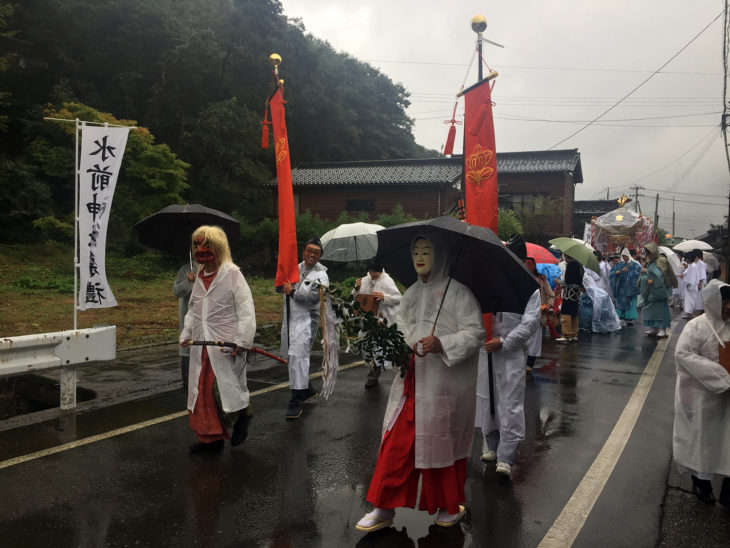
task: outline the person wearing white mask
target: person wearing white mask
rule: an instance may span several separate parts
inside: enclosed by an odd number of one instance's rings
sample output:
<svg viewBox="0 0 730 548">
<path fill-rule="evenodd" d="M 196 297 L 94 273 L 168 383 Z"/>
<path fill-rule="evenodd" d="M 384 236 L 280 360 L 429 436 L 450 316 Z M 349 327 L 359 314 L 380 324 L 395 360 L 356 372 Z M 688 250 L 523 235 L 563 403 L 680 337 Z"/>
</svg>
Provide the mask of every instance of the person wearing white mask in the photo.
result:
<svg viewBox="0 0 730 548">
<path fill-rule="evenodd" d="M 721 365 L 721 356 L 730 344 L 730 286 L 718 280 L 712 280 L 702 291 L 705 308 L 705 314 L 689 321 L 680 335 L 675 352 L 677 376 L 675 395 L 675 415 L 673 435 L 673 456 L 681 471 L 690 471 L 692 480 L 692 490 L 700 500 L 708 504 L 716 503 L 711 482 L 718 476 L 724 476 L 719 499 L 720 503 L 730 509 L 730 375 L 728 362 Z"/>
<path fill-rule="evenodd" d="M 392 385 L 383 423 L 383 435 L 376 466 L 366 497 L 375 507 L 356 524 L 356 530 L 370 532 L 391 526 L 397 507 L 416 507 L 420 484 L 420 509 L 437 514 L 435 526 L 448 527 L 456 525 L 464 516 L 466 465 L 472 449 L 476 393 L 478 351 L 485 338 L 481 308 L 473 293 L 468 287 L 449 277 L 449 249 L 435 236 L 419 236 L 411 244 L 411 255 L 418 278 L 403 295 L 397 319 L 397 324 L 408 346 L 414 350 L 405 378 L 396 375 Z"/>
</svg>

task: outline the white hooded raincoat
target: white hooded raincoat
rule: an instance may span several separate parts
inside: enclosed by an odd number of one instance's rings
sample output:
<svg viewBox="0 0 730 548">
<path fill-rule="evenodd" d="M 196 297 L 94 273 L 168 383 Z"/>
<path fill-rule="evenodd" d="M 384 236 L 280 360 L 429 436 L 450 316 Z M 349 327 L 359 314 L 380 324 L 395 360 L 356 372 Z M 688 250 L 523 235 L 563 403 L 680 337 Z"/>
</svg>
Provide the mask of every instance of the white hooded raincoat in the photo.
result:
<svg viewBox="0 0 730 548">
<path fill-rule="evenodd" d="M 485 337 L 480 306 L 470 289 L 452 279 L 443 302 L 434 334 L 440 341 L 444 351 L 439 354 L 431 353 L 415 359 L 415 467 L 423 469 L 451 466 L 456 461 L 470 456 L 473 439 L 478 351 Z M 448 280 L 448 264 L 444 248 L 433 238 L 429 238 L 433 247 L 433 268 L 426 284 L 419 279 L 403 294 L 397 319 L 397 324 L 410 348 L 420 339 L 430 335 Z M 403 379 L 397 374 L 391 387 L 383 425 L 383 434 L 393 426 L 403 406 Z"/>
<path fill-rule="evenodd" d="M 194 285 L 180 340 L 201 340 L 233 342 L 237 345 L 246 348 L 252 348 L 256 330 L 255 310 L 251 292 L 243 275 L 237 266 L 231 263 L 220 265 L 218 273 L 206 292 L 202 279 L 197 278 Z M 208 353 L 219 389 L 223 411 L 230 413 L 249 406 L 249 392 L 247 387 L 245 367 L 246 359 L 245 353 L 233 359 L 230 353 L 221 351 L 216 347 L 210 346 Z M 202 346 L 192 346 L 190 355 L 189 386 L 187 407 L 190 411 L 194 410 L 198 394 L 199 379 L 202 368 Z"/>
<path fill-rule="evenodd" d="M 720 343 L 730 344 L 730 321 L 724 322 L 721 316 L 722 301 L 719 289 L 726 284 L 714 279 L 702 291 L 706 313 L 688 322 L 679 338 L 675 353 L 677 376 L 675 395 L 675 416 L 673 438 L 674 459 L 679 464 L 697 473 L 730 476 L 730 374 L 718 363 Z"/>
</svg>

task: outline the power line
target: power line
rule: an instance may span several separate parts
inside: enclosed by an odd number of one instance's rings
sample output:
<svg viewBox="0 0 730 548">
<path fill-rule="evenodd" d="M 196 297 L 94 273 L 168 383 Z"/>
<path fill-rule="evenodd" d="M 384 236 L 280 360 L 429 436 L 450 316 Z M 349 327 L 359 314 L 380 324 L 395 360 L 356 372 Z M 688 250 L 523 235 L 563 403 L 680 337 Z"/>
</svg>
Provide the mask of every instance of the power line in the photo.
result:
<svg viewBox="0 0 730 548">
<path fill-rule="evenodd" d="M 651 70 L 633 69 L 614 69 L 583 67 L 555 67 L 541 66 L 519 65 L 493 65 L 499 69 L 503 69 L 507 68 L 516 69 L 546 70 L 555 71 L 560 70 L 569 71 L 592 72 L 608 72 L 631 73 L 651 73 Z M 406 60 L 393 60 L 367 59 L 363 62 L 370 63 L 409 64 L 420 65 L 453 66 L 464 67 L 469 65 L 464 63 Z M 672 75 L 686 75 L 709 76 L 721 77 L 720 73 L 679 71 L 666 71 L 661 74 Z"/>
<path fill-rule="evenodd" d="M 707 25 L 659 68 L 651 74 L 621 99 L 587 124 L 570 135 L 549 148 L 550 151 L 584 130 L 620 104 L 623 100 L 627 98 L 640 88 L 650 80 L 678 56 L 713 24 L 718 19 L 724 14 L 721 12 Z"/>
</svg>

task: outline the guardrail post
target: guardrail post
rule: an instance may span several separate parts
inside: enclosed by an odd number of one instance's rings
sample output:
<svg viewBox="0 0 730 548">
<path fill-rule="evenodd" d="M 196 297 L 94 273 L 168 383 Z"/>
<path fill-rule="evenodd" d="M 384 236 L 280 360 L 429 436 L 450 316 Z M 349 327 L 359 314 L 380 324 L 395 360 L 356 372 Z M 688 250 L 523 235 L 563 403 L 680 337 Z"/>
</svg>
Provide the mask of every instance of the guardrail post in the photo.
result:
<svg viewBox="0 0 730 548">
<path fill-rule="evenodd" d="M 60 369 L 60 409 L 65 410 L 76 408 L 77 371 L 75 366 L 67 366 Z"/>
</svg>

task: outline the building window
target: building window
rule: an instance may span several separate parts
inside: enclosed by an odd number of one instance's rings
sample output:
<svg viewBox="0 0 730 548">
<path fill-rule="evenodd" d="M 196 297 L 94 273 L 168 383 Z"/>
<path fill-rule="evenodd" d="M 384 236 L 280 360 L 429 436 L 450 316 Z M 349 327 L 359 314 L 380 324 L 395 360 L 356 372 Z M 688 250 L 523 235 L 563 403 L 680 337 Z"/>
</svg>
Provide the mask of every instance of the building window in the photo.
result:
<svg viewBox="0 0 730 548">
<path fill-rule="evenodd" d="M 357 212 L 362 211 L 370 212 L 375 211 L 375 200 L 371 199 L 346 199 L 345 202 L 345 211 Z"/>
</svg>

